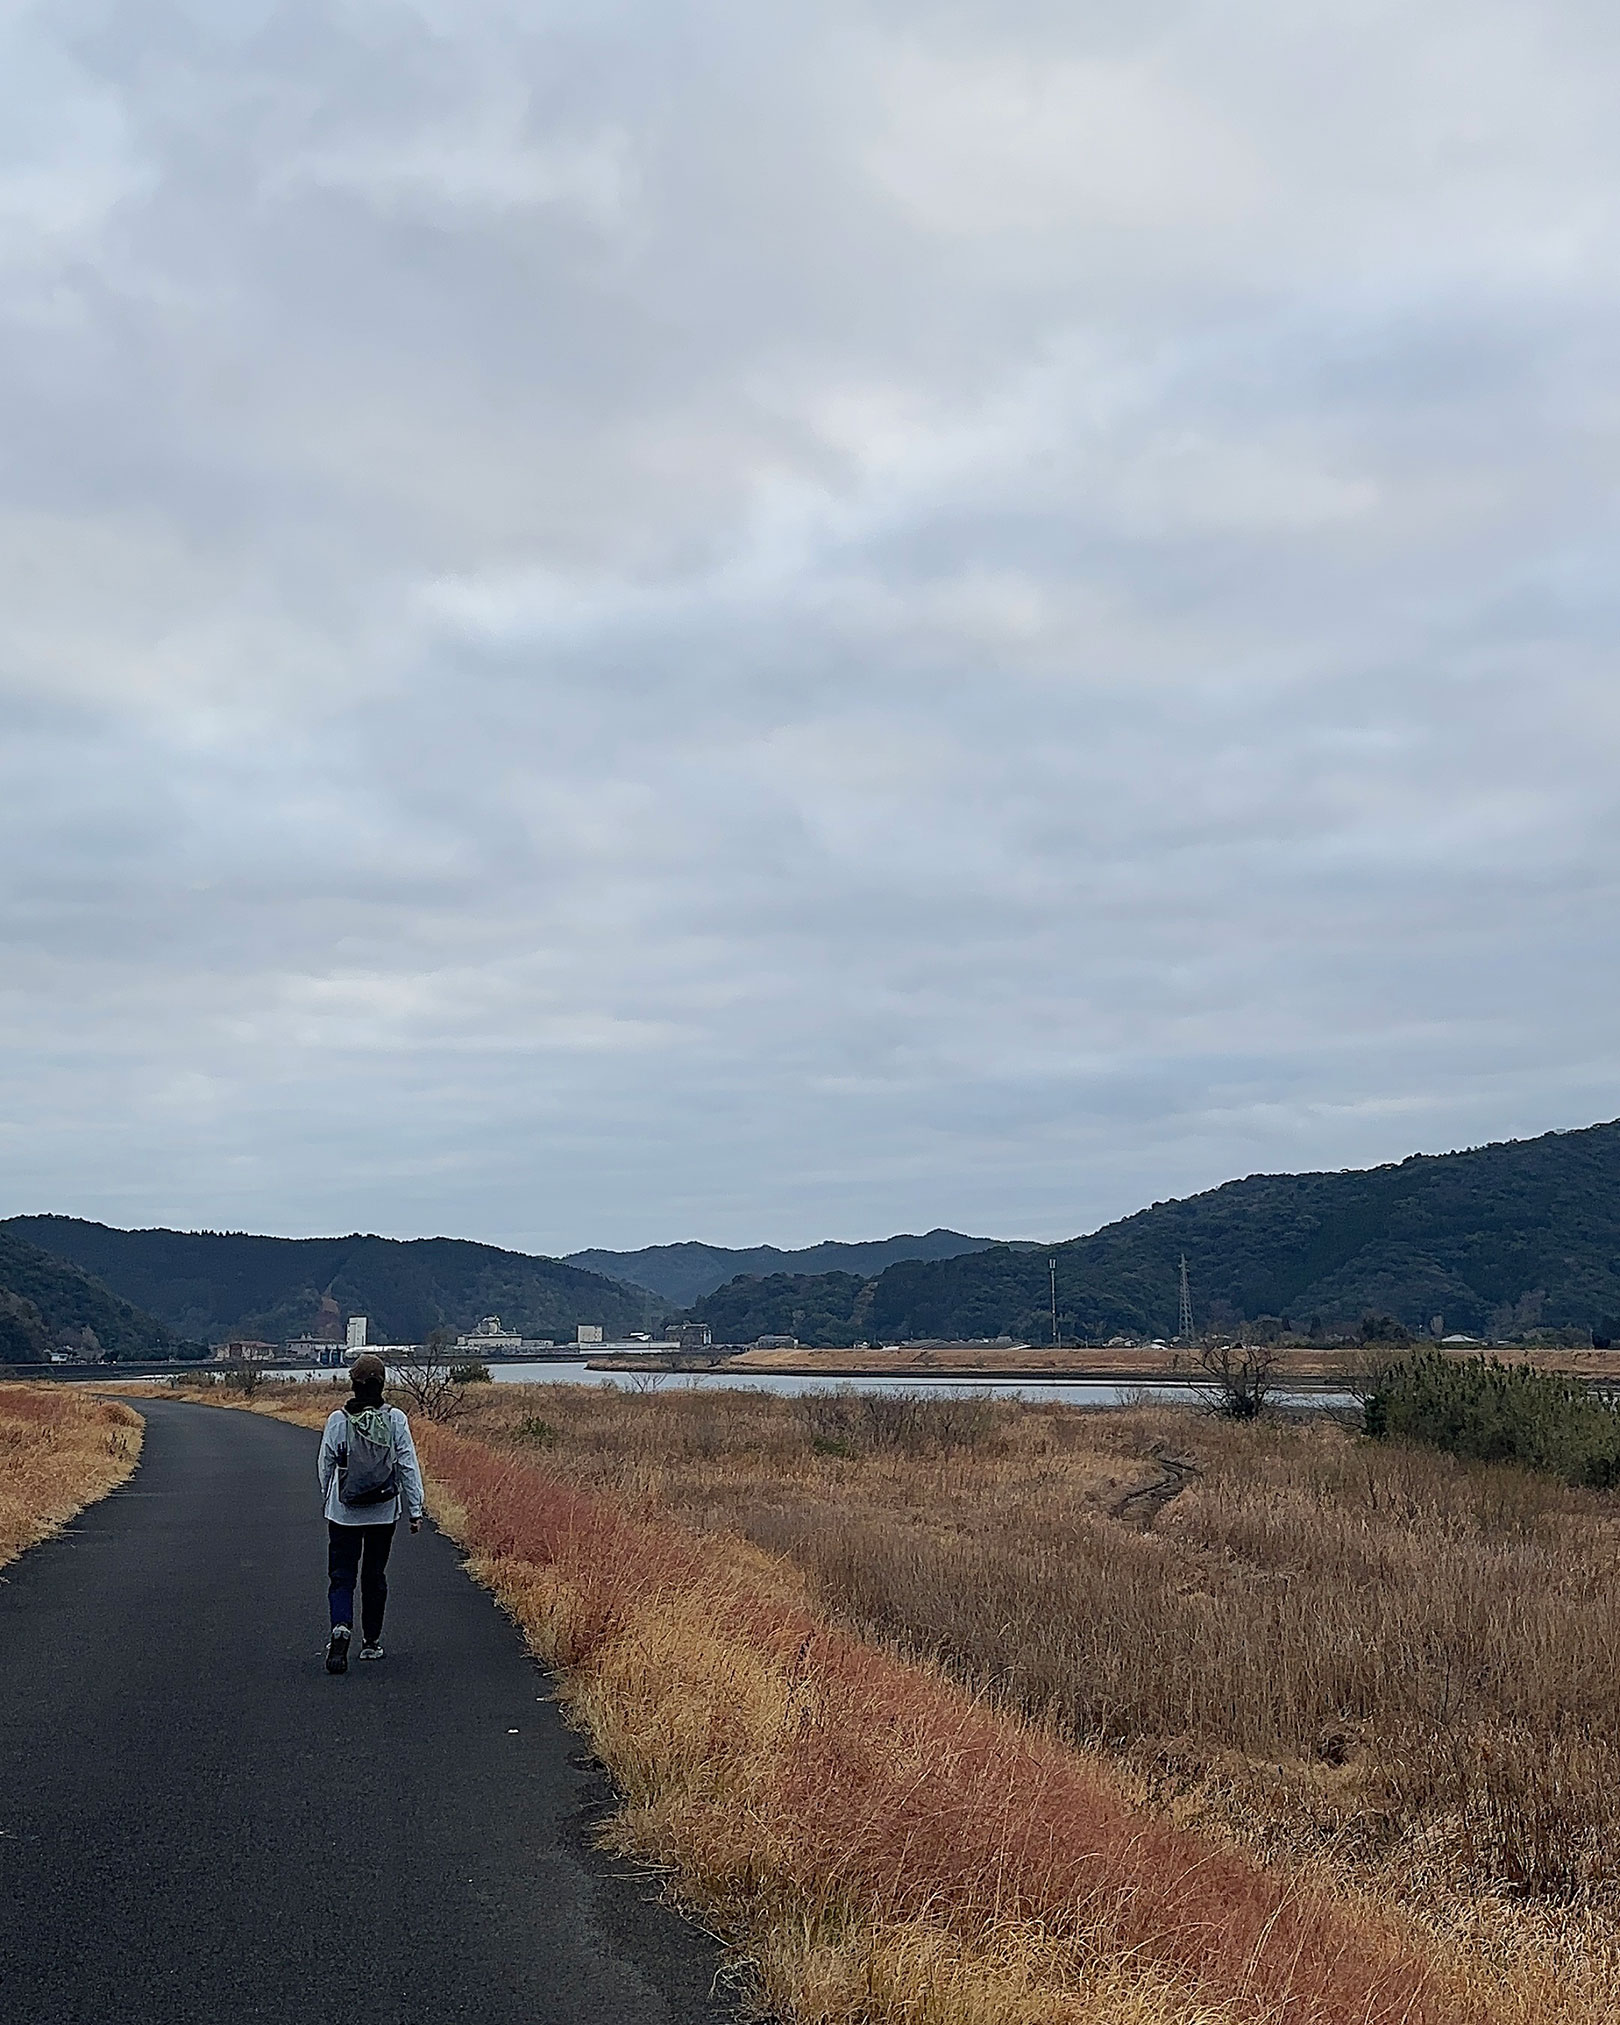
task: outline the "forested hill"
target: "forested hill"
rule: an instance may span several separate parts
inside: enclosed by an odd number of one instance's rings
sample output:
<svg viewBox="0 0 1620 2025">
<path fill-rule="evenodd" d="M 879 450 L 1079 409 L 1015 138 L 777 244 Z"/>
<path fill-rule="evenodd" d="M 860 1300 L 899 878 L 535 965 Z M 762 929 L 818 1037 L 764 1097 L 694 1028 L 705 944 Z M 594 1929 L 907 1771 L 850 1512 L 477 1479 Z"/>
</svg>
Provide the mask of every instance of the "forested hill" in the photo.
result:
<svg viewBox="0 0 1620 2025">
<path fill-rule="evenodd" d="M 0 1230 L 0 1363 L 42 1363 L 56 1349 L 67 1347 L 93 1359 L 106 1355 L 121 1361 L 143 1361 L 190 1354 L 203 1355 L 201 1345 L 183 1343 L 169 1326 L 121 1298 L 85 1271 L 16 1236 Z"/>
<path fill-rule="evenodd" d="M 1613 1123 L 1360 1171 L 1250 1177 L 1191 1198 L 1163 1202 L 1087 1236 L 1032 1252 L 1001 1247 L 939 1262 L 897 1263 L 853 1291 L 836 1275 L 783 1285 L 771 1312 L 749 1303 L 756 1333 L 791 1333 L 794 1310 L 813 1318 L 818 1340 L 1016 1337 L 1047 1342 L 1051 1327 L 1047 1258 L 1056 1257 L 1060 1332 L 1068 1339 L 1097 1340 L 1119 1333 L 1171 1336 L 1177 1324 L 1178 1259 L 1187 1256 L 1198 1325 L 1274 1316 L 1300 1327 L 1353 1328 L 1365 1314 L 1389 1315 L 1415 1330 L 1441 1316 L 1445 1330 L 1509 1336 L 1537 1326 L 1586 1328 L 1620 1321 L 1620 1124 Z M 722 1289 L 694 1310 L 719 1333 L 730 1291 Z"/>
<path fill-rule="evenodd" d="M 214 1343 L 235 1336 L 280 1342 L 315 1329 L 325 1301 L 342 1316 L 365 1314 L 373 1342 L 419 1342 L 436 1326 L 465 1329 L 490 1312 L 522 1334 L 563 1340 L 582 1322 L 600 1324 L 609 1335 L 647 1326 L 648 1312 L 662 1305 L 640 1291 L 564 1263 L 454 1239 L 393 1240 L 372 1236 L 296 1239 L 229 1233 L 123 1230 L 67 1217 L 25 1215 L 0 1227 L 94 1275 L 183 1335 Z"/>
<path fill-rule="evenodd" d="M 902 1234 L 881 1240 L 848 1242 L 828 1241 L 792 1252 L 767 1245 L 734 1249 L 690 1241 L 621 1252 L 594 1250 L 569 1254 L 568 1263 L 646 1288 L 684 1306 L 741 1276 L 755 1280 L 778 1275 L 856 1274 L 867 1279 L 899 1261 L 943 1259 L 990 1248 L 998 1241 L 937 1228 L 921 1235 Z"/>
</svg>

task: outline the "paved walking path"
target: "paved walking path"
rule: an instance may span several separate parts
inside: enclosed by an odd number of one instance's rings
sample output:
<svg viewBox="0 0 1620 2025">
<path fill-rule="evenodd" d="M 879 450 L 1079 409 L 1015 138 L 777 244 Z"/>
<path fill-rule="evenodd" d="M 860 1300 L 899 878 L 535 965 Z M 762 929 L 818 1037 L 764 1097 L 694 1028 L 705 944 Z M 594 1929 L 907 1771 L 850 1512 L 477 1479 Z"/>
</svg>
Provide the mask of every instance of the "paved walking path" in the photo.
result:
<svg viewBox="0 0 1620 2025">
<path fill-rule="evenodd" d="M 395 2025 L 715 2025 L 734 2014 L 711 1990 L 718 1958 L 709 1942 L 588 1845 L 605 1793 L 576 1736 L 564 1728 L 512 1626 L 463 1572 L 447 1538 L 399 1531 L 391 1564 L 386 1661 L 324 1674 L 324 1540 L 310 1431 L 239 1412 L 142 1401 L 148 1436 L 133 1481 L 0 1574 L 0 2018 L 36 2025 L 325 2025 L 326 2020 Z"/>
</svg>

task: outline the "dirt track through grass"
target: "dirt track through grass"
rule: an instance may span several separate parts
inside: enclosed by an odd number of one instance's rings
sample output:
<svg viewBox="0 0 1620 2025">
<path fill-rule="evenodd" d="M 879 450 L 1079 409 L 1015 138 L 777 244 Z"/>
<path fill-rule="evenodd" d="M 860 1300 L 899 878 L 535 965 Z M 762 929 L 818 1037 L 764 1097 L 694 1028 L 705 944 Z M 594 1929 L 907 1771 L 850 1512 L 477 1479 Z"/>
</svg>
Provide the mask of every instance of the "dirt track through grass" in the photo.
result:
<svg viewBox="0 0 1620 2025">
<path fill-rule="evenodd" d="M 1156 1445 L 1151 1452 L 1160 1474 L 1150 1482 L 1127 1489 L 1110 1507 L 1110 1516 L 1143 1531 L 1151 1530 L 1162 1512 L 1198 1474 L 1198 1465 L 1189 1458 L 1165 1454 L 1162 1445 Z"/>
</svg>

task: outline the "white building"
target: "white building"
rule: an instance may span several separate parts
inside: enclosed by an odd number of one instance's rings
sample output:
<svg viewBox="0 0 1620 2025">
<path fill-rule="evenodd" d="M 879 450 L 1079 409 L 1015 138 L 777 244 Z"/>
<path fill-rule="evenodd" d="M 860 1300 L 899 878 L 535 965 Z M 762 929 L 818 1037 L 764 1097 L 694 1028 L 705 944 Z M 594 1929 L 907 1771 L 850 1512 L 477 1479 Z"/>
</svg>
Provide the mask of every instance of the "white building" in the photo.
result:
<svg viewBox="0 0 1620 2025">
<path fill-rule="evenodd" d="M 600 1346 L 603 1341 L 603 1329 L 601 1325 L 582 1324 L 577 1325 L 577 1343 L 581 1346 Z"/>
<path fill-rule="evenodd" d="M 457 1350 L 472 1353 L 512 1354 L 521 1352 L 526 1346 L 525 1338 L 505 1328 L 497 1315 L 483 1317 L 473 1330 L 458 1336 L 456 1346 Z"/>
<path fill-rule="evenodd" d="M 346 1349 L 357 1352 L 366 1348 L 367 1336 L 368 1318 L 364 1316 L 349 1316 L 346 1327 Z"/>
</svg>

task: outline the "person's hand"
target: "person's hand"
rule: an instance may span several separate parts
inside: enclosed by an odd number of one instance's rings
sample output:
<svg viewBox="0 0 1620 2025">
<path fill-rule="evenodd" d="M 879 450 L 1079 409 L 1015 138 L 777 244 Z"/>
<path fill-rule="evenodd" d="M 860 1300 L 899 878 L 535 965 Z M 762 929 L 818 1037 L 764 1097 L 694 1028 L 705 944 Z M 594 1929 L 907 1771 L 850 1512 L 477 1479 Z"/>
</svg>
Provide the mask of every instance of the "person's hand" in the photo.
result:
<svg viewBox="0 0 1620 2025">
<path fill-rule="evenodd" d="M 422 1521 L 420 1517 L 412 1517 L 409 1523 L 410 1531 L 413 1535 L 420 1533 Z"/>
</svg>

